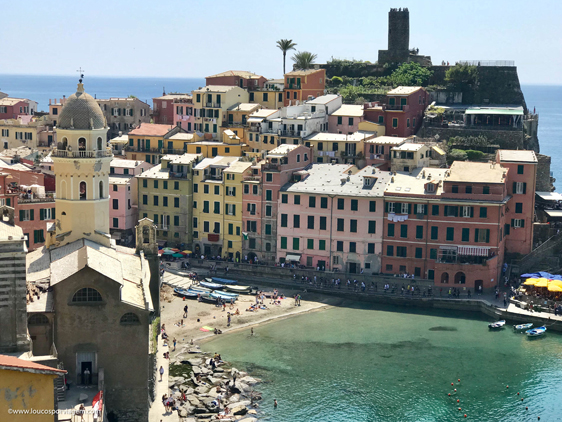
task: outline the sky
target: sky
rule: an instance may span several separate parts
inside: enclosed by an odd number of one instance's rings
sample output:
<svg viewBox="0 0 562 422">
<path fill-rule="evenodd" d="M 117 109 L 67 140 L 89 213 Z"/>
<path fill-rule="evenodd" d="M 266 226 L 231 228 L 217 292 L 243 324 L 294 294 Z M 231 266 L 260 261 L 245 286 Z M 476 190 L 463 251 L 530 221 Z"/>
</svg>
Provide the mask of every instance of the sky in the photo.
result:
<svg viewBox="0 0 562 422">
<path fill-rule="evenodd" d="M 410 13 L 410 48 L 418 47 L 421 54 L 431 56 L 433 63 L 438 65 L 443 60 L 453 63 L 459 60 L 515 60 L 522 84 L 562 84 L 562 33 L 559 29 L 559 18 L 562 14 L 562 2 L 558 0 L 525 1 L 515 0 L 415 0 L 392 1 L 378 0 L 319 1 L 315 0 L 254 1 L 210 0 L 115 0 L 109 1 L 59 0 L 55 2 L 29 0 L 25 2 L 8 1 L 0 3 L 3 26 L 0 35 L 0 74 L 76 75 L 76 69 L 82 67 L 89 76 L 148 77 L 202 77 L 228 70 L 247 70 L 272 78 L 282 77 L 282 52 L 275 46 L 278 39 L 291 39 L 297 43 L 297 51 L 309 51 L 318 55 L 316 63 L 323 63 L 333 58 L 376 61 L 379 49 L 387 49 L 388 13 L 390 8 L 408 7 Z M 287 56 L 287 70 L 292 66 L 290 51 Z"/>
</svg>

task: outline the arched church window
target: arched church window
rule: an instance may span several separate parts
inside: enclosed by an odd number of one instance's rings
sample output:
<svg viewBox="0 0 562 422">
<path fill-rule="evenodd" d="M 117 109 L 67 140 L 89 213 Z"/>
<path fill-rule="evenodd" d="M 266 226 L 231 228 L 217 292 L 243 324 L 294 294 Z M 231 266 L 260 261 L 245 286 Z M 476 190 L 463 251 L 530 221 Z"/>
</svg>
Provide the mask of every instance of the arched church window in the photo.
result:
<svg viewBox="0 0 562 422">
<path fill-rule="evenodd" d="M 98 137 L 97 140 L 97 148 L 98 150 L 102 150 L 103 148 L 103 141 L 101 137 Z"/>
<path fill-rule="evenodd" d="M 65 150 L 66 150 L 68 145 L 68 141 L 66 137 L 63 137 L 62 140 L 62 149 Z"/>
<path fill-rule="evenodd" d="M 136 324 L 140 324 L 140 321 L 137 315 L 133 313 L 126 313 L 121 317 L 120 322 L 120 324 L 127 325 Z"/>
<path fill-rule="evenodd" d="M 45 325 L 49 324 L 49 321 L 47 317 L 43 314 L 35 314 L 30 317 L 28 321 L 28 325 Z"/>
<path fill-rule="evenodd" d="M 86 139 L 82 137 L 78 139 L 78 147 L 79 151 L 85 151 L 86 149 Z"/>
<path fill-rule="evenodd" d="M 147 244 L 150 243 L 150 239 L 149 234 L 150 232 L 149 227 L 145 226 L 144 228 L 143 226 L 143 243 Z"/>
<path fill-rule="evenodd" d="M 72 303 L 95 302 L 101 302 L 103 301 L 100 293 L 96 289 L 90 288 L 82 288 L 75 293 L 72 299 Z"/>
<path fill-rule="evenodd" d="M 87 189 L 86 182 L 82 181 L 79 186 L 80 192 L 80 200 L 86 200 Z"/>
<path fill-rule="evenodd" d="M 103 181 L 100 181 L 99 184 L 99 198 L 102 199 L 104 198 L 103 187 Z"/>
</svg>

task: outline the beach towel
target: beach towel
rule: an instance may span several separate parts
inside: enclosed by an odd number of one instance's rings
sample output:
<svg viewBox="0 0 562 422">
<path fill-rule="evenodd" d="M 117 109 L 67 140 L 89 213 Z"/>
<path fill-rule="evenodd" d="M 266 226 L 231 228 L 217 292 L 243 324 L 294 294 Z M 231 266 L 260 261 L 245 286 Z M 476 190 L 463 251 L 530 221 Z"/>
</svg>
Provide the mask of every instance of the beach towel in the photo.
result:
<svg viewBox="0 0 562 422">
<path fill-rule="evenodd" d="M 213 328 L 208 326 L 204 326 L 200 328 L 200 331 L 206 331 L 204 332 L 212 331 L 215 329 Z"/>
</svg>

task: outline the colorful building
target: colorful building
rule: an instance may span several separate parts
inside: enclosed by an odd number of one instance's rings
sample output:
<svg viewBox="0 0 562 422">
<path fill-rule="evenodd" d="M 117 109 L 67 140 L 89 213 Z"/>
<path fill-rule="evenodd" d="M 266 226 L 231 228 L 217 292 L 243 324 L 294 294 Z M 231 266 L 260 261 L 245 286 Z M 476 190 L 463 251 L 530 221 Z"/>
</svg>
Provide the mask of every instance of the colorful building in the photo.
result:
<svg viewBox="0 0 562 422">
<path fill-rule="evenodd" d="M 364 113 L 365 119 L 369 121 L 385 125 L 387 136 L 407 137 L 416 134 L 422 123 L 425 109 L 429 104 L 429 95 L 425 89 L 421 87 L 415 87 L 401 86 L 387 92 L 384 103 L 371 103 Z"/>
<path fill-rule="evenodd" d="M 185 131 L 178 126 L 163 124 L 143 123 L 139 126 L 128 133 L 128 139 L 129 144 L 126 149 L 126 159 L 138 160 L 142 160 L 155 165 L 159 163 L 162 155 L 171 154 L 182 154 L 184 151 L 184 143 L 183 139 L 175 140 L 169 139 L 174 135 Z"/>
<path fill-rule="evenodd" d="M 390 179 L 389 173 L 380 171 L 373 167 L 366 167 L 361 170 L 354 166 L 345 164 L 315 164 L 311 167 L 296 173 L 294 181 L 285 185 L 280 191 L 277 240 L 277 260 L 282 263 L 294 263 L 313 268 L 345 271 L 351 273 L 379 273 L 381 266 L 381 255 L 383 239 L 384 191 Z"/>
<path fill-rule="evenodd" d="M 364 155 L 367 165 L 376 165 L 381 170 L 390 170 L 391 162 L 391 149 L 401 145 L 405 142 L 407 138 L 384 136 L 380 136 L 364 141 Z M 383 128 L 382 127 L 384 133 L 384 126 Z"/>
<path fill-rule="evenodd" d="M 421 143 L 404 142 L 395 146 L 390 149 L 391 161 L 391 171 L 397 171 L 410 172 L 417 168 L 429 167 L 431 156 L 430 158 L 431 148 L 425 144 Z"/>
<path fill-rule="evenodd" d="M 142 123 L 149 123 L 151 112 L 149 104 L 140 100 L 134 96 L 127 98 L 120 98 L 98 99 L 96 100 L 103 112 L 109 128 L 108 135 L 108 140 L 127 133 Z"/>
<path fill-rule="evenodd" d="M 184 154 L 182 155 L 166 155 L 162 157 L 160 164 L 136 176 L 138 180 L 138 196 L 139 218 L 150 218 L 157 227 L 157 240 L 161 245 L 165 244 L 186 247 L 191 244 L 193 240 L 191 226 L 194 207 L 193 184 L 192 172 L 195 166 L 203 157 L 197 154 Z"/>
<path fill-rule="evenodd" d="M 352 134 L 343 134 L 323 132 L 316 132 L 303 139 L 304 145 L 311 148 L 313 152 L 313 163 L 342 163 L 355 164 L 356 160 L 359 160 L 363 158 L 365 142 L 376 138 L 377 132 L 370 132 L 358 131 Z"/>
<path fill-rule="evenodd" d="M 7 119 L 16 119 L 20 116 L 29 115 L 34 115 L 37 110 L 37 103 L 28 99 L 5 97 L 0 99 L 0 120 Z"/>
<path fill-rule="evenodd" d="M 12 356 L 0 355 L 0 389 L 3 393 L 0 397 L 0 411 L 4 416 L 5 420 L 43 422 L 52 422 L 59 419 L 54 414 L 48 413 L 55 410 L 55 394 L 54 381 L 57 377 L 65 375 L 67 371 L 47 366 Z M 31 410 L 42 410 L 45 414 L 13 414 L 12 411 L 29 411 Z"/>
<path fill-rule="evenodd" d="M 291 145 L 285 144 L 269 151 L 264 160 L 254 163 L 251 168 L 251 173 L 245 176 L 242 181 L 243 193 L 242 215 L 243 221 L 244 238 L 242 255 L 244 260 L 264 262 L 273 265 L 277 260 L 277 237 L 279 190 L 302 170 L 310 165 L 312 154 L 311 149 L 302 145 Z"/>
<path fill-rule="evenodd" d="M 115 158 L 111 161 L 110 168 L 109 182 L 110 196 L 110 232 L 112 237 L 119 244 L 132 246 L 134 243 L 134 229 L 137 224 L 139 219 L 138 208 L 138 180 L 135 176 L 139 175 L 150 169 L 152 165 L 143 161 L 121 159 Z"/>
<path fill-rule="evenodd" d="M 333 133 L 348 134 L 353 134 L 359 130 L 359 123 L 364 120 L 364 105 L 356 105 L 344 104 L 336 110 L 329 114 L 328 131 Z"/>
<path fill-rule="evenodd" d="M 156 124 L 170 125 L 175 124 L 174 117 L 176 110 L 175 102 L 184 100 L 189 101 L 192 97 L 188 94 L 170 94 L 166 95 L 165 93 L 160 97 L 153 98 L 153 109 L 152 114 L 153 122 Z"/>
<path fill-rule="evenodd" d="M 192 97 L 190 96 L 186 97 L 182 96 L 173 99 L 174 112 L 173 121 L 174 125 L 179 126 L 187 132 L 191 134 L 194 130 L 194 117 L 193 110 Z"/>
<path fill-rule="evenodd" d="M 22 116 L 16 119 L 6 120 L 0 120 L 0 151 L 25 146 L 32 149 L 39 149 L 43 150 L 49 148 L 53 144 L 55 137 L 52 123 L 47 117 L 40 117 Z"/>
<path fill-rule="evenodd" d="M 298 105 L 317 97 L 324 95 L 326 77 L 326 73 L 325 69 L 309 69 L 305 70 L 297 70 L 289 72 L 284 75 L 285 82 L 284 89 L 285 98 L 284 103 L 285 106 L 294 105 Z"/>
<path fill-rule="evenodd" d="M 192 222 L 193 232 L 193 250 L 196 255 L 202 254 L 213 256 L 229 256 L 241 250 L 235 250 L 234 246 L 238 247 L 242 230 L 241 189 L 241 179 L 249 171 L 251 163 L 247 162 L 238 164 L 239 157 L 231 157 L 217 156 L 212 158 L 205 158 L 194 167 L 193 184 L 193 218 Z M 228 171 L 232 165 L 234 171 Z"/>
<path fill-rule="evenodd" d="M 221 86 L 234 86 L 251 90 L 261 88 L 263 88 L 267 80 L 265 77 L 246 71 L 240 71 L 231 70 L 207 77 L 206 78 L 206 85 Z"/>
</svg>

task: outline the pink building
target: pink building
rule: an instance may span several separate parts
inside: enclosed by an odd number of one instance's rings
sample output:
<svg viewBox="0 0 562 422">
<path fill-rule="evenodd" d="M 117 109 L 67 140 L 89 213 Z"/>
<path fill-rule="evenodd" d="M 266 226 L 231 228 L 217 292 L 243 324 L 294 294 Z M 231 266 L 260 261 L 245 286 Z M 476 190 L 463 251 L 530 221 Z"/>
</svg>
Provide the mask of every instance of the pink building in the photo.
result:
<svg viewBox="0 0 562 422">
<path fill-rule="evenodd" d="M 110 188 L 110 230 L 112 237 L 122 245 L 129 245 L 133 240 L 134 228 L 138 222 L 138 188 L 136 176 L 151 168 L 152 165 L 143 161 L 120 159 L 114 158 L 111 163 L 109 180 Z"/>
<path fill-rule="evenodd" d="M 405 143 L 407 138 L 403 138 L 391 136 L 381 136 L 364 141 L 364 155 L 367 165 L 376 165 L 381 170 L 390 170 L 391 164 L 391 149 Z"/>
<path fill-rule="evenodd" d="M 246 71 L 240 71 L 230 70 L 218 74 L 206 77 L 206 86 L 216 85 L 223 86 L 237 86 L 241 88 L 245 88 L 250 90 L 259 88 L 263 88 L 267 80 L 265 77 Z"/>
<path fill-rule="evenodd" d="M 26 99 L 6 97 L 0 99 L 0 119 L 16 119 L 22 115 L 33 115 L 36 111 L 37 103 Z"/>
<path fill-rule="evenodd" d="M 496 160 L 501 166 L 508 169 L 507 178 L 507 191 L 511 196 L 506 211 L 506 225 L 505 230 L 509 235 L 506 240 L 506 252 L 526 255 L 532 251 L 533 243 L 533 227 L 535 204 L 535 193 L 537 166 L 538 161 L 534 151 L 514 150 L 497 150 Z"/>
<path fill-rule="evenodd" d="M 277 259 L 277 239 L 279 190 L 287 183 L 294 178 L 300 177 L 299 172 L 311 164 L 312 156 L 310 148 L 300 145 L 294 145 L 284 144 L 270 151 L 264 160 L 252 167 L 252 175 L 243 178 L 243 229 L 246 233 L 247 239 L 243 241 L 243 257 L 253 261 L 257 258 L 261 262 L 265 261 L 269 264 L 274 264 Z"/>
<path fill-rule="evenodd" d="M 158 124 L 168 124 L 170 125 L 174 123 L 175 106 L 174 103 L 175 101 L 184 100 L 191 100 L 191 95 L 187 94 L 172 94 L 166 95 L 164 92 L 163 96 L 159 97 L 153 98 L 153 112 L 152 110 L 153 123 Z"/>
<path fill-rule="evenodd" d="M 390 179 L 390 174 L 371 167 L 366 167 L 361 170 L 354 166 L 343 164 L 315 164 L 308 169 L 298 173 L 299 177 L 283 187 L 280 193 L 277 240 L 277 257 L 280 262 L 301 264 L 308 267 L 343 271 L 351 273 L 379 273 L 381 266 L 381 255 L 383 238 L 384 190 Z"/>
<path fill-rule="evenodd" d="M 192 133 L 194 130 L 194 124 L 193 109 L 192 98 L 185 98 L 177 98 L 173 100 L 174 112 L 173 123 L 183 129 L 189 133 Z"/>
<path fill-rule="evenodd" d="M 364 105 L 352 105 L 344 104 L 337 110 L 330 114 L 328 121 L 328 131 L 332 133 L 349 134 L 353 134 L 359 130 L 358 126 L 364 119 Z"/>
</svg>

